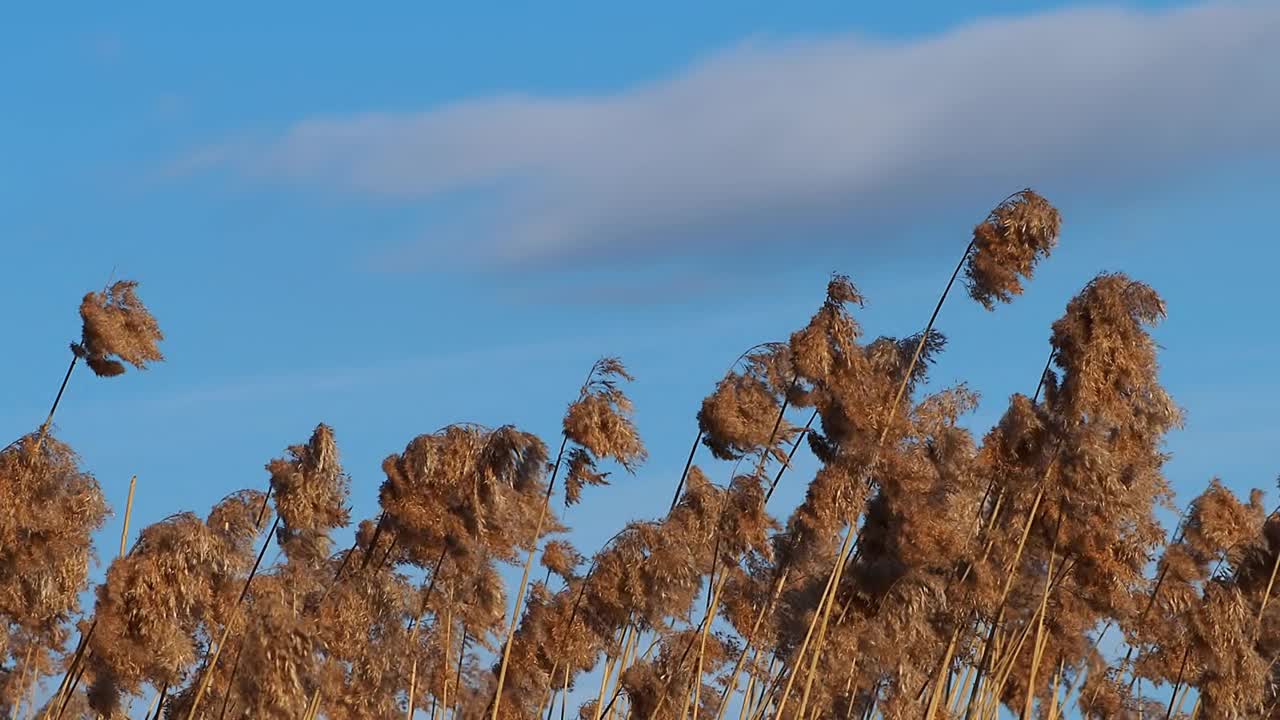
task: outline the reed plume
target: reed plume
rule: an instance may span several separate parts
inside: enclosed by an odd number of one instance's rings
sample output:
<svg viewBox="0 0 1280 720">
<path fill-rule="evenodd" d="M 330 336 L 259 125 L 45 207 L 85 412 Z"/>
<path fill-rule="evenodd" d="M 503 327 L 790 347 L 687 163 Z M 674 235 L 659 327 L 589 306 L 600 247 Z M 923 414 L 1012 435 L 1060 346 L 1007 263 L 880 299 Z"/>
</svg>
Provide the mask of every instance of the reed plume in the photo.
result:
<svg viewBox="0 0 1280 720">
<path fill-rule="evenodd" d="M 83 324 L 81 341 L 72 345 L 72 349 L 98 376 L 109 377 L 124 374 L 127 364 L 139 369 L 146 369 L 149 363 L 162 361 L 164 357 L 157 345 L 164 337 L 155 319 L 136 295 L 138 283 L 134 281 L 117 281 L 102 291 L 87 293 L 79 307 Z"/>
<path fill-rule="evenodd" d="M 974 229 L 971 251 L 968 255 L 965 270 L 966 285 L 971 297 L 990 310 L 999 302 L 1007 303 L 1023 291 L 1022 280 L 1031 278 L 1039 261 L 1048 256 L 1056 245 L 1061 225 L 1060 213 L 1044 198 L 1029 188 L 1011 196 L 994 208 L 985 220 Z"/>
<path fill-rule="evenodd" d="M 69 637 L 69 625 L 80 609 L 80 594 L 89 587 L 88 572 L 95 555 L 92 536 L 103 525 L 109 510 L 96 478 L 80 469 L 80 460 L 71 447 L 56 438 L 38 431 L 24 436 L 0 452 L 0 538 L 0 707 L 7 711 L 16 707 L 40 678 L 55 671 L 55 661 Z"/>
<path fill-rule="evenodd" d="M 292 560 L 315 564 L 330 555 L 330 531 L 350 524 L 350 514 L 347 506 L 350 482 L 340 466 L 337 446 L 330 426 L 322 424 L 317 426 L 307 444 L 288 447 L 288 457 L 273 460 L 267 466 L 273 500 L 281 522 L 278 532 L 279 543 Z"/>
<path fill-rule="evenodd" d="M 705 398 L 697 416 L 703 442 L 717 459 L 732 460 L 759 455 L 763 450 L 779 461 L 785 460 L 783 446 L 794 438 L 797 430 L 785 418 L 784 407 L 790 400 L 789 395 L 795 386 L 795 372 L 791 367 L 790 348 L 784 344 L 767 344 L 746 354 L 742 360 L 716 386 L 715 391 Z"/>
<path fill-rule="evenodd" d="M 241 491 L 220 502 L 204 520 L 186 511 L 143 529 L 131 552 L 110 565 L 105 582 L 96 589 L 95 630 L 89 640 L 88 669 L 93 679 L 88 691 L 90 705 L 96 711 L 109 716 L 120 711 L 124 698 L 142 693 L 144 683 L 156 688 L 178 688 L 189 679 L 209 642 L 230 619 L 245 574 L 253 562 L 257 515 L 264 497 L 256 491 Z"/>
</svg>

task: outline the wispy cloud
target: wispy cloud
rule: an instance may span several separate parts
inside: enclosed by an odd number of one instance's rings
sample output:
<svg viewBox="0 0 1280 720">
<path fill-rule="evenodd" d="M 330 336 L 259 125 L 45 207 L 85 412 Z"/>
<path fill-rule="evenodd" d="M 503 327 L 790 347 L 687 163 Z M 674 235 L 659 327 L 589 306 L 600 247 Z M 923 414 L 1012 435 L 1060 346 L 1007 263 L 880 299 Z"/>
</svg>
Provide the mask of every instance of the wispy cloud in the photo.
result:
<svg viewBox="0 0 1280 720">
<path fill-rule="evenodd" d="M 459 245 L 507 260 L 546 260 L 572 253 L 653 255 L 694 248 L 711 251 L 731 243 L 778 243 L 837 236 L 961 202 L 986 202 L 1024 185 L 1105 193 L 1221 161 L 1277 153 L 1280 121 L 1280 3 L 1210 4 L 1160 12 L 1091 8 L 974 22 L 938 35 L 891 43 L 853 35 L 790 41 L 754 40 L 696 63 L 671 78 L 605 95 L 576 97 L 501 96 L 469 100 L 416 113 L 374 113 L 303 120 L 259 145 L 201 153 L 195 165 L 229 167 L 254 177 L 351 193 L 416 199 L 478 188 L 496 193 L 491 212 L 440 229 L 426 240 L 428 252 Z"/>
</svg>

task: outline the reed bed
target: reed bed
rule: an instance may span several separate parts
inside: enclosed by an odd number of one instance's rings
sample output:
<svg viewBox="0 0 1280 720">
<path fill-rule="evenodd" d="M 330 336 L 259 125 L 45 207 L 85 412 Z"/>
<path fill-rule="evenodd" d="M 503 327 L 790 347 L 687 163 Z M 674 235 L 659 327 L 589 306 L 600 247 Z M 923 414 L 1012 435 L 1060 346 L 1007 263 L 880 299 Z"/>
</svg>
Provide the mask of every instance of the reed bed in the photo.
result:
<svg viewBox="0 0 1280 720">
<path fill-rule="evenodd" d="M 1182 413 L 1160 383 L 1152 329 L 1166 314 L 1156 290 L 1121 273 L 1101 273 L 1084 286 L 1050 328 L 1049 361 L 981 438 L 961 424 L 979 400 L 965 385 L 938 388 L 925 380 L 947 344 L 933 325 L 958 285 L 989 311 L 1014 300 L 1057 243 L 1062 219 L 1048 200 L 1026 189 L 1001 201 L 974 229 L 921 332 L 865 339 L 856 316 L 863 297 L 849 277 L 833 276 L 812 317 L 792 334 L 744 352 L 696 409 L 697 436 L 667 515 L 628 523 L 600 548 L 585 553 L 566 541 L 566 517 L 647 459 L 625 388 L 632 377 L 616 357 L 597 360 L 564 412 L 561 437 L 553 444 L 519 428 L 457 424 L 415 437 L 383 462 L 378 516 L 353 520 L 336 431 L 325 424 L 266 464 L 262 486 L 233 492 L 206 513 L 182 512 L 147 527 L 111 563 L 86 608 L 93 535 L 110 511 L 98 483 L 54 432 L 53 418 L 79 363 L 106 378 L 162 360 L 163 333 L 129 281 L 84 296 L 81 331 L 53 407 L 42 424 L 0 451 L 0 707 L 8 718 L 337 719 L 644 720 L 1111 718 L 1279 718 L 1280 516 L 1266 510 L 1260 490 L 1240 499 L 1216 480 L 1187 504 L 1176 527 L 1164 528 L 1156 518 L 1177 504 L 1164 474 L 1163 437 L 1182 422 Z M 767 503 L 780 483 L 806 483 L 800 504 L 775 517 Z M 812 453 L 817 471 L 800 477 L 793 463 L 798 452 Z M 518 584 L 503 583 L 506 566 L 521 568 Z M 334 536 L 353 530 L 355 544 L 340 548 Z"/>
</svg>

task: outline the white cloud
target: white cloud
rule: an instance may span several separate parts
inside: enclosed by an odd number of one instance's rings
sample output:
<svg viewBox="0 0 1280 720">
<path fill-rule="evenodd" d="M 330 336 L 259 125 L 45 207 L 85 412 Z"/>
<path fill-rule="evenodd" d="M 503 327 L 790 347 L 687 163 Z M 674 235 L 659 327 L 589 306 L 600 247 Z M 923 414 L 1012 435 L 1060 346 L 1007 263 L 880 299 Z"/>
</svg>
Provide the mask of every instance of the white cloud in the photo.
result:
<svg viewBox="0 0 1280 720">
<path fill-rule="evenodd" d="M 433 237 L 437 249 L 455 237 L 507 259 L 545 259 L 579 251 L 650 254 L 727 242 L 791 242 L 799 236 L 841 235 L 908 214 L 955 202 L 992 201 L 1024 185 L 1106 192 L 1217 162 L 1276 153 L 1280 146 L 1280 2 L 1210 4 L 1156 13 L 1096 8 L 978 21 L 938 35 L 891 43 L 855 36 L 747 43 L 704 60 L 667 79 L 605 95 L 566 98 L 512 95 L 469 100 L 416 113 L 378 113 L 304 120 L 253 150 L 223 160 L 254 176 L 363 194 L 424 198 L 457 190 L 493 189 L 492 219 L 468 219 Z"/>
</svg>

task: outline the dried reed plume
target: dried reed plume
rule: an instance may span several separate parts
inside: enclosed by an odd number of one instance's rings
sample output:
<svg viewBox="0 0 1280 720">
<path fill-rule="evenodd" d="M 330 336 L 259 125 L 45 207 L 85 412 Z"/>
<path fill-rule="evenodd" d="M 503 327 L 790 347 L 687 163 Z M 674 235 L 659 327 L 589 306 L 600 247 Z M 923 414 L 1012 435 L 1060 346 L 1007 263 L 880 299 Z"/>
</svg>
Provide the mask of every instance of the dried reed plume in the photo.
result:
<svg viewBox="0 0 1280 720">
<path fill-rule="evenodd" d="M 1060 213 L 1048 201 L 1029 188 L 1012 195 L 995 208 L 985 220 L 975 228 L 973 235 L 973 252 L 969 254 L 965 272 L 966 285 L 971 296 L 990 310 L 999 302 L 1009 303 L 1013 297 L 1022 293 L 1021 279 L 1030 279 L 1039 260 L 1047 256 L 1056 244 L 1061 224 Z"/>
<path fill-rule="evenodd" d="M 618 386 L 619 381 L 633 381 L 618 358 L 607 357 L 600 360 L 593 366 L 587 382 L 581 390 L 579 398 L 568 407 L 563 422 L 563 436 L 589 454 L 594 464 L 604 459 L 612 460 L 630 472 L 647 457 L 647 452 L 632 421 L 632 404 Z"/>
<path fill-rule="evenodd" d="M 290 556 L 304 561 L 319 562 L 329 555 L 329 531 L 349 525 L 350 517 L 347 501 L 349 493 L 349 479 L 342 470 L 332 429 L 326 425 L 317 426 L 307 444 L 288 448 L 288 458 L 274 459 L 267 465 L 274 502 L 281 521 L 279 532 L 280 544 Z"/>
<path fill-rule="evenodd" d="M 140 694 L 145 682 L 155 689 L 178 687 L 194 669 L 204 647 L 230 619 L 244 577 L 253 561 L 257 516 L 264 496 L 254 491 L 241 491 L 220 502 L 204 521 L 187 511 L 143 529 L 131 553 L 112 562 L 103 584 L 98 587 L 94 616 L 95 630 L 90 639 L 87 666 L 93 678 L 88 698 L 94 710 L 110 717 L 119 712 L 123 697 Z"/>
<path fill-rule="evenodd" d="M 83 358 L 98 376 L 115 376 L 125 372 L 124 361 L 140 369 L 146 368 L 146 363 L 164 360 L 156 344 L 164 338 L 154 318 L 138 299 L 135 292 L 137 282 L 121 281 L 109 286 L 102 293 L 89 292 L 81 302 L 82 336 L 80 341 L 71 344 L 72 357 L 48 414 L 39 431 L 38 445 L 51 428 L 54 418 L 78 361 Z"/>
<path fill-rule="evenodd" d="M 81 342 L 72 345 L 73 352 L 84 360 L 97 375 L 106 377 L 124 374 L 126 363 L 138 369 L 145 369 L 148 363 L 161 361 L 165 358 L 156 345 L 165 338 L 155 319 L 136 295 L 137 281 L 117 281 L 101 292 L 86 293 L 80 307 L 83 326 Z"/>
<path fill-rule="evenodd" d="M 743 370 L 732 369 L 717 385 L 715 391 L 704 400 L 698 414 L 698 420 L 704 443 L 719 460 L 734 460 L 766 451 L 781 459 L 784 454 L 783 445 L 794 438 L 796 429 L 787 422 L 783 412 L 783 407 L 794 384 L 788 346 L 780 344 L 772 344 L 746 354 L 741 363 Z"/>
<path fill-rule="evenodd" d="M 88 567 L 94 556 L 92 536 L 103 524 L 109 510 L 97 481 L 79 468 L 79 458 L 69 446 L 50 435 L 29 434 L 0 451 L 0 543 L 0 708 L 14 708 L 39 678 L 52 673 L 56 659 L 69 637 L 68 626 L 80 608 L 79 594 L 88 588 Z"/>
</svg>

